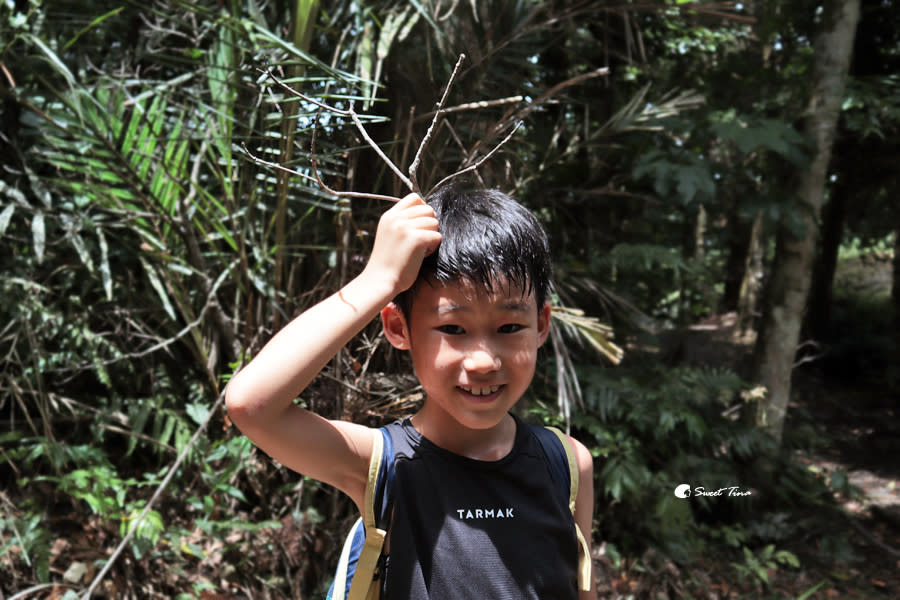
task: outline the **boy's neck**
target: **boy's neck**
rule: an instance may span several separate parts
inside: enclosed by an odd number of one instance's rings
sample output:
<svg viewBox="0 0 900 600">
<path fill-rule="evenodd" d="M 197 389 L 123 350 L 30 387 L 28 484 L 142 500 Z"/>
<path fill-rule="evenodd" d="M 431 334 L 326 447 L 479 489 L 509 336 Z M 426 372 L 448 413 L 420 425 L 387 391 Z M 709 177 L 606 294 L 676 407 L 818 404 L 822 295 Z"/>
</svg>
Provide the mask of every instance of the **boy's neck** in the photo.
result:
<svg viewBox="0 0 900 600">
<path fill-rule="evenodd" d="M 426 401 L 421 410 L 411 417 L 411 422 L 418 432 L 432 443 L 452 453 L 468 458 L 485 461 L 497 461 L 508 455 L 512 450 L 516 435 L 517 426 L 514 418 L 508 412 L 496 426 L 486 429 L 471 429 L 464 426 L 437 407 Z"/>
</svg>

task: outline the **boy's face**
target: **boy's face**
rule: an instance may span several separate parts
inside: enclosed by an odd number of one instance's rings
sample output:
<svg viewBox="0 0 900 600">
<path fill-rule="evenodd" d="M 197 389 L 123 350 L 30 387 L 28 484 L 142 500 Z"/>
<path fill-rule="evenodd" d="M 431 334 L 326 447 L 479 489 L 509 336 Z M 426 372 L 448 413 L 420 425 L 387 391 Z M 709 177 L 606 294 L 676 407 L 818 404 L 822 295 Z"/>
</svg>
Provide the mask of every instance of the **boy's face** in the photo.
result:
<svg viewBox="0 0 900 600">
<path fill-rule="evenodd" d="M 533 377 L 538 349 L 549 333 L 550 307 L 548 303 L 538 309 L 533 294 L 524 295 L 520 288 L 502 283 L 494 285 L 492 292 L 465 282 L 448 285 L 424 283 L 417 288 L 407 320 L 397 306 L 389 305 L 382 313 L 386 336 L 395 347 L 410 351 L 416 374 L 426 393 L 428 400 L 446 416 L 468 429 L 486 429 L 496 426 L 524 393 Z"/>
</svg>

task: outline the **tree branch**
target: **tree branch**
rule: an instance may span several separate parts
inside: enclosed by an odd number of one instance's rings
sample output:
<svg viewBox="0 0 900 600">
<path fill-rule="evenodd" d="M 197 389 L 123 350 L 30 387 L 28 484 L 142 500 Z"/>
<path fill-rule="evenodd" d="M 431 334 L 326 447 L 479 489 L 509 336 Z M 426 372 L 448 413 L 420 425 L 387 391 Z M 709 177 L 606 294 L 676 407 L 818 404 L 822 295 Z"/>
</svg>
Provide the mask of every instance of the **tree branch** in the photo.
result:
<svg viewBox="0 0 900 600">
<path fill-rule="evenodd" d="M 383 200 L 394 202 L 399 201 L 397 197 L 369 193 L 333 190 L 322 181 L 315 169 L 316 176 L 312 176 L 289 168 L 274 162 L 264 160 L 252 154 L 243 142 L 241 146 L 248 158 L 255 163 L 273 168 L 302 178 L 316 183 L 325 191 L 329 194 L 337 197 L 360 198 Z M 312 163 L 315 164 L 315 158 Z"/>
<path fill-rule="evenodd" d="M 409 172 L 414 188 L 412 190 L 418 192 L 419 187 L 416 175 L 421 159 L 421 155 L 432 137 L 434 128 L 441 114 L 453 82 L 466 55 L 461 53 L 448 81 L 441 99 L 435 112 L 431 123 L 425 135 L 409 168 Z"/>
<path fill-rule="evenodd" d="M 341 116 L 349 117 L 353 122 L 364 139 L 367 143 L 391 169 L 411 191 L 415 191 L 415 186 L 387 156 L 369 135 L 354 109 L 352 103 L 348 110 L 344 110 L 331 106 L 304 94 L 294 89 L 286 84 L 273 74 L 271 70 L 267 70 L 269 77 L 273 79 L 278 86 L 296 96 L 320 108 Z M 318 114 L 315 122 L 318 123 Z"/>
<path fill-rule="evenodd" d="M 475 163 L 446 177 L 443 179 L 429 190 L 429 194 L 446 182 L 465 173 L 476 170 L 485 162 L 489 159 L 509 140 L 518 129 L 521 123 L 517 123 L 510 131 L 502 141 Z"/>
</svg>

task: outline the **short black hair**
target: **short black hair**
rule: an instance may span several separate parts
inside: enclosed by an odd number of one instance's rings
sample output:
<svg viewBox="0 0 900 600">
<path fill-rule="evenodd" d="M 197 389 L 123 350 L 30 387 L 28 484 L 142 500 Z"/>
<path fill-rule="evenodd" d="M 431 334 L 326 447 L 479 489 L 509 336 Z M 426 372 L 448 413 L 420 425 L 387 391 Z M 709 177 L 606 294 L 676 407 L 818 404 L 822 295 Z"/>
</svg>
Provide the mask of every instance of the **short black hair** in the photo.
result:
<svg viewBox="0 0 900 600">
<path fill-rule="evenodd" d="M 453 181 L 434 190 L 425 201 L 435 212 L 442 238 L 438 249 L 424 260 L 415 283 L 395 298 L 394 302 L 408 319 L 416 291 L 423 282 L 445 284 L 462 281 L 468 281 L 490 292 L 499 279 L 520 288 L 525 296 L 533 292 L 539 311 L 547 299 L 551 285 L 552 273 L 552 262 L 547 234 L 536 217 L 516 200 L 499 190 L 478 188 L 471 183 Z"/>
</svg>

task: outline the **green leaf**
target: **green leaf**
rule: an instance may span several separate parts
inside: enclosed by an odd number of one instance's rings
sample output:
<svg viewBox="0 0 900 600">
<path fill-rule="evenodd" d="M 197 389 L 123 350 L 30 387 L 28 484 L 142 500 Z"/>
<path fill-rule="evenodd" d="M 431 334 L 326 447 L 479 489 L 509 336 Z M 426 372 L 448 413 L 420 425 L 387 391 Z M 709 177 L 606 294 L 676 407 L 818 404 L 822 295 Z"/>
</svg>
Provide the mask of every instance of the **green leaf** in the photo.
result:
<svg viewBox="0 0 900 600">
<path fill-rule="evenodd" d="M 210 407 L 199 403 L 188 403 L 185 408 L 187 414 L 197 425 L 201 425 L 206 422 L 210 411 Z"/>
<path fill-rule="evenodd" d="M 828 582 L 824 580 L 818 583 L 807 590 L 795 599 L 797 600 L 807 600 Z"/>
<path fill-rule="evenodd" d="M 754 572 L 761 581 L 768 584 L 769 578 L 768 573 L 766 569 L 762 565 L 754 564 L 752 568 Z"/>
<path fill-rule="evenodd" d="M 107 19 L 117 15 L 125 8 L 123 7 L 118 7 L 96 18 L 89 24 L 76 33 L 76 35 L 63 46 L 63 51 L 67 50 L 78 41 L 79 38 L 86 33 L 100 24 Z"/>
<path fill-rule="evenodd" d="M 83 265 L 87 268 L 90 273 L 94 273 L 94 265 L 88 249 L 84 240 L 75 226 L 74 220 L 71 216 L 63 214 L 61 218 L 67 231 L 67 236 L 79 257 Z"/>
<path fill-rule="evenodd" d="M 778 563 L 787 565 L 794 568 L 799 568 L 800 564 L 799 560 L 796 555 L 789 551 L 781 550 L 776 552 L 774 556 L 775 559 Z"/>
<path fill-rule="evenodd" d="M 0 214 L 0 238 L 4 235 L 10 223 L 12 217 L 15 210 L 15 203 L 9 203 Z"/>
<path fill-rule="evenodd" d="M 169 298 L 169 296 L 154 267 L 141 256 L 140 261 L 144 268 L 152 287 L 156 292 L 162 303 L 163 307 L 167 314 L 173 321 L 177 320 L 176 314 Z"/>
<path fill-rule="evenodd" d="M 109 258 L 109 251 L 106 239 L 101 228 L 97 228 L 97 234 L 101 253 L 100 268 L 100 273 L 107 301 L 112 301 L 113 297 L 113 288 Z"/>
<path fill-rule="evenodd" d="M 46 240 L 45 223 L 45 219 L 42 212 L 37 212 L 33 217 L 31 226 L 34 248 L 34 250 L 38 263 L 41 264 L 44 256 Z"/>
<path fill-rule="evenodd" d="M 67 81 L 73 89 L 76 85 L 76 81 L 74 76 L 68 68 L 52 50 L 42 41 L 37 37 L 27 33 L 24 37 L 41 50 L 49 61 L 55 68 Z"/>
</svg>

